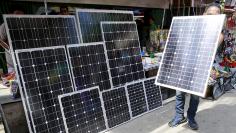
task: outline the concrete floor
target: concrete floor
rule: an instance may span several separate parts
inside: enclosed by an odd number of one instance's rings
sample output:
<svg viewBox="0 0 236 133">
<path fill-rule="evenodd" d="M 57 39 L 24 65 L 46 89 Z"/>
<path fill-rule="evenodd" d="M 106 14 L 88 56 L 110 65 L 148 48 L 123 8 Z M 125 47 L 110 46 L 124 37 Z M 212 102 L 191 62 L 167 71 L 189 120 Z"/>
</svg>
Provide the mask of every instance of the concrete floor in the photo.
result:
<svg viewBox="0 0 236 133">
<path fill-rule="evenodd" d="M 199 125 L 199 130 L 197 131 L 193 131 L 189 129 L 188 128 L 186 124 L 179 125 L 178 127 L 172 128 L 168 127 L 167 123 L 171 120 L 174 114 L 174 108 L 175 102 L 171 102 L 160 109 L 145 115 L 132 121 L 128 123 L 118 127 L 108 132 L 109 133 L 197 133 L 195 132 L 202 133 L 236 133 L 236 92 L 235 90 L 225 94 L 216 101 L 206 100 L 201 100 L 196 118 Z M 189 98 L 188 98 L 185 109 L 186 108 L 187 110 L 188 104 Z"/>
<path fill-rule="evenodd" d="M 2 124 L 0 124 L 0 133 L 5 133 L 4 128 Z"/>
<path fill-rule="evenodd" d="M 10 100 L 11 100 L 10 91 L 10 89 L 8 87 L 4 86 L 0 83 L 0 100 L 1 98 L 0 103 L 4 103 Z M 4 132 L 4 128 L 1 122 L 0 125 L 0 133 L 6 133 Z"/>
<path fill-rule="evenodd" d="M 165 105 L 161 108 L 136 119 L 111 130 L 106 133 L 197 133 L 236 133 L 236 120 L 235 122 L 236 116 L 236 92 L 235 90 L 228 93 L 224 94 L 221 98 L 216 101 L 206 100 L 201 100 L 196 118 L 198 122 L 200 127 L 198 131 L 193 131 L 187 128 L 186 124 L 183 124 L 177 127 L 173 128 L 168 127 L 167 123 L 171 120 L 174 114 L 174 108 L 175 102 L 171 102 Z M 0 123 L 0 133 L 4 133 L 3 127 Z M 189 98 L 187 97 L 186 108 L 188 107 L 188 102 Z"/>
<path fill-rule="evenodd" d="M 0 97 L 5 96 L 10 94 L 10 89 L 8 87 L 4 86 L 0 83 Z"/>
</svg>

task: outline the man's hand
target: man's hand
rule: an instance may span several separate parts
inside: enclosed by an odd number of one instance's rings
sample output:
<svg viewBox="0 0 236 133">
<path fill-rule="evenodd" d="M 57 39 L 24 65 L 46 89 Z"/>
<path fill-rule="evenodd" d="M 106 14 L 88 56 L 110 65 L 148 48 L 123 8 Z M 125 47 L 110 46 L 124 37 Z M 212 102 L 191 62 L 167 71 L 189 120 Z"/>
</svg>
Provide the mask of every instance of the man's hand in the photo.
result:
<svg viewBox="0 0 236 133">
<path fill-rule="evenodd" d="M 223 33 L 221 33 L 219 38 L 218 45 L 219 47 L 221 45 L 224 40 L 224 36 Z"/>
<path fill-rule="evenodd" d="M 0 46 L 7 50 L 9 50 L 9 45 L 0 39 Z"/>
</svg>

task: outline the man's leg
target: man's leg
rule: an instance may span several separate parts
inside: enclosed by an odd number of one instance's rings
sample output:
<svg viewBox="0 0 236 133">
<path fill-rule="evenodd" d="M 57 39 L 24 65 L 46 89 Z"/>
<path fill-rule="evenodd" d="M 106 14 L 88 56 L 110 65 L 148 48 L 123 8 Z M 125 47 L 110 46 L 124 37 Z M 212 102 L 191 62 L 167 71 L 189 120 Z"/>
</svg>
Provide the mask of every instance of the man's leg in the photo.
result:
<svg viewBox="0 0 236 133">
<path fill-rule="evenodd" d="M 171 127 L 177 126 L 182 123 L 186 122 L 186 118 L 184 117 L 184 113 L 185 97 L 185 93 L 180 91 L 176 91 L 176 98 L 175 115 L 174 119 L 171 120 L 168 125 Z"/>
<path fill-rule="evenodd" d="M 176 117 L 183 117 L 184 116 L 184 112 L 185 100 L 185 93 L 180 91 L 176 91 L 176 104 L 175 108 L 176 114 L 175 113 Z"/>
<path fill-rule="evenodd" d="M 197 130 L 198 129 L 198 125 L 196 121 L 195 120 L 196 113 L 198 108 L 199 102 L 199 96 L 193 95 L 191 94 L 189 106 L 189 108 L 187 112 L 188 122 L 189 127 L 194 130 Z"/>
</svg>

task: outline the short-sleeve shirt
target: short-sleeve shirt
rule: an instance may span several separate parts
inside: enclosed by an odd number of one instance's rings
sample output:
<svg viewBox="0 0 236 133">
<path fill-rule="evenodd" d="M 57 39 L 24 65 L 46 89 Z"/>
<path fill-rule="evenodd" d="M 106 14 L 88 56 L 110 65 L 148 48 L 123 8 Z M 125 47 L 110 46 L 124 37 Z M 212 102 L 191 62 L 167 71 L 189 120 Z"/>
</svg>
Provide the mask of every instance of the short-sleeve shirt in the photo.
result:
<svg viewBox="0 0 236 133">
<path fill-rule="evenodd" d="M 5 25 L 4 23 L 0 25 L 0 39 L 5 42 L 7 42 L 7 35 Z"/>
</svg>

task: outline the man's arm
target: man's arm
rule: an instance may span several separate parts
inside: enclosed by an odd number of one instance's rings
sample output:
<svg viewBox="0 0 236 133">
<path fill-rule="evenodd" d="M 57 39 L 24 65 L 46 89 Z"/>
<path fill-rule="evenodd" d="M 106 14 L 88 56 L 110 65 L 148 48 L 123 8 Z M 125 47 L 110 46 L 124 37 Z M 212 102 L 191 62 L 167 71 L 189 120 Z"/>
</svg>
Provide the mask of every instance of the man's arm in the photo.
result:
<svg viewBox="0 0 236 133">
<path fill-rule="evenodd" d="M 0 40 L 4 41 L 7 40 L 6 29 L 5 28 L 5 24 L 4 23 L 0 25 Z"/>
<path fill-rule="evenodd" d="M 5 27 L 4 22 L 1 26 L 0 24 L 0 46 L 4 47 L 3 48 L 8 50 L 9 49 L 9 45 L 7 43 L 7 36 Z"/>
</svg>

